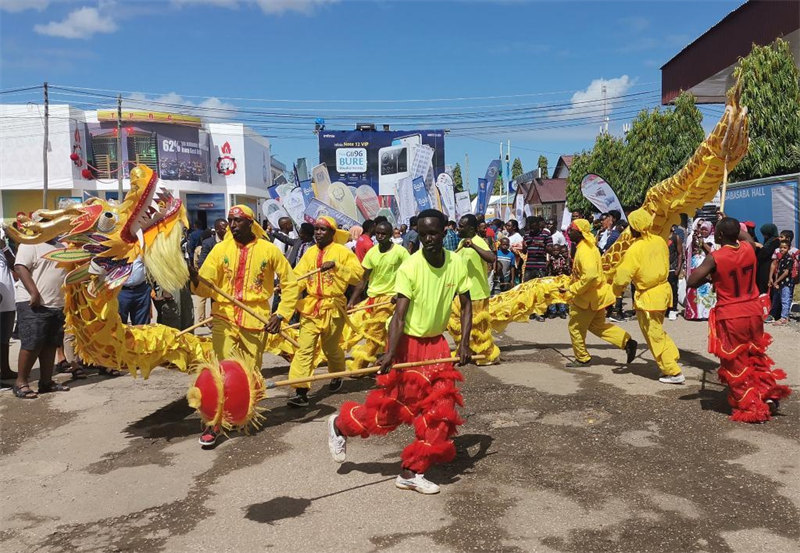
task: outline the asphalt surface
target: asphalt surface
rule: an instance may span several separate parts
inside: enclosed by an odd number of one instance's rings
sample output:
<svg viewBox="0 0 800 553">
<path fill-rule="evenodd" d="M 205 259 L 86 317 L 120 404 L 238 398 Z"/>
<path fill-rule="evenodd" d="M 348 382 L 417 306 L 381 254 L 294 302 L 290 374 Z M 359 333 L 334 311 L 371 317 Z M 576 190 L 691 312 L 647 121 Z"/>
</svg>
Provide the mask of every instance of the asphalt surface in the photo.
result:
<svg viewBox="0 0 800 553">
<path fill-rule="evenodd" d="M 401 451 L 414 434 L 404 427 L 386 437 L 349 440 L 347 462 L 335 465 L 327 451 L 325 418 L 346 400 L 363 398 L 371 380 L 346 381 L 344 391 L 330 395 L 324 386 L 313 388 L 311 408 L 301 411 L 285 408 L 285 389 L 274 390 L 266 401 L 266 426 L 249 436 L 232 435 L 209 451 L 198 446 L 199 421 L 183 399 L 191 377 L 166 370 L 155 371 L 149 380 L 94 377 L 77 382 L 70 392 L 47 395 L 33 401 L 21 401 L 7 392 L 0 394 L 0 550 L 10 552 L 223 551 L 640 552 L 800 552 L 800 410 L 797 396 L 800 379 L 800 332 L 797 324 L 770 329 L 776 339 L 770 351 L 796 393 L 781 405 L 780 416 L 762 425 L 729 422 L 725 392 L 716 379 L 714 358 L 705 352 L 706 324 L 669 320 L 665 326 L 680 347 L 687 384 L 680 386 L 660 384 L 652 357 L 642 344 L 632 366 L 623 366 L 624 353 L 590 338 L 589 343 L 597 364 L 580 370 L 563 368 L 571 355 L 565 320 L 541 323 L 513 324 L 499 339 L 504 363 L 488 368 L 465 367 L 463 426 L 456 440 L 458 455 L 453 463 L 431 469 L 426 476 L 443 486 L 440 495 L 424 496 L 393 487 Z M 277 379 L 289 372 L 285 361 L 266 355 L 264 376 Z M 635 321 L 622 324 L 643 344 Z"/>
</svg>

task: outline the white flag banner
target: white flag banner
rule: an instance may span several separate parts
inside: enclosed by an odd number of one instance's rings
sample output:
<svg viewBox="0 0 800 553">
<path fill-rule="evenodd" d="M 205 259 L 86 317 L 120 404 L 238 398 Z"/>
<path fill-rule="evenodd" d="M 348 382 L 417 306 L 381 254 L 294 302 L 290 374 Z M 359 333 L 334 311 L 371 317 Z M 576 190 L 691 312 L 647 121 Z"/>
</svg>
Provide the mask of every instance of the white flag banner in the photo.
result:
<svg viewBox="0 0 800 553">
<path fill-rule="evenodd" d="M 566 231 L 572 222 L 572 218 L 571 213 L 566 205 L 562 216 L 562 220 L 560 230 Z"/>
<path fill-rule="evenodd" d="M 283 206 L 289 214 L 293 221 L 298 228 L 304 221 L 305 203 L 302 190 L 300 187 L 296 187 L 283 199 Z"/>
<path fill-rule="evenodd" d="M 455 193 L 455 202 L 456 216 L 458 220 L 464 215 L 472 213 L 472 207 L 469 192 L 465 191 Z"/>
<path fill-rule="evenodd" d="M 281 217 L 291 217 L 285 208 L 275 199 L 266 199 L 262 205 L 262 213 L 268 220 L 275 229 L 279 228 L 278 222 Z"/>
<path fill-rule="evenodd" d="M 456 217 L 454 186 L 453 178 L 448 173 L 441 173 L 437 179 L 436 184 L 439 191 L 444 211 L 451 219 Z"/>
<path fill-rule="evenodd" d="M 625 219 L 624 211 L 615 193 L 608 183 L 601 177 L 595 174 L 588 174 L 581 180 L 581 191 L 585 198 L 591 202 L 602 214 L 611 210 L 617 210 L 620 212 L 622 219 Z"/>
<path fill-rule="evenodd" d="M 397 200 L 399 213 L 397 223 L 402 224 L 409 224 L 410 217 L 414 215 L 417 211 L 417 202 L 414 195 L 413 182 L 410 177 L 403 177 L 397 180 L 396 187 L 395 196 Z"/>
<path fill-rule="evenodd" d="M 418 177 L 426 178 L 429 172 L 432 168 L 432 162 L 435 149 L 425 144 L 413 147 L 414 154 L 411 173 L 412 179 Z"/>
<path fill-rule="evenodd" d="M 518 192 L 515 199 L 515 217 L 520 227 L 524 226 L 524 220 L 525 194 Z"/>
<path fill-rule="evenodd" d="M 312 168 L 312 175 L 313 181 L 312 185 L 314 190 L 315 196 L 318 200 L 324 204 L 329 204 L 329 196 L 328 192 L 331 184 L 329 173 L 325 164 L 323 163 Z"/>
</svg>

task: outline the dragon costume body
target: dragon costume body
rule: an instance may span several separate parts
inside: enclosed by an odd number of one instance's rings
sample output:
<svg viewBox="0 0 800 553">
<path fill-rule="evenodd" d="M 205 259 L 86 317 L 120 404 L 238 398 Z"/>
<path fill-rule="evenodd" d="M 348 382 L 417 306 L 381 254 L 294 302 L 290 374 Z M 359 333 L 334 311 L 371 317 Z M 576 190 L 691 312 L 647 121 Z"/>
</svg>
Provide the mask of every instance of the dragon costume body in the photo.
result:
<svg viewBox="0 0 800 553">
<path fill-rule="evenodd" d="M 188 271 L 181 259 L 180 242 L 187 221 L 184 205 L 165 190 L 156 191 L 157 178 L 150 168 L 140 165 L 131 170 L 131 189 L 118 206 L 97 198 L 62 210 L 37 212 L 39 222 L 20 216 L 17 229 L 9 227 L 8 232 L 18 243 L 40 243 L 60 237 L 68 248 L 48 255 L 71 270 L 65 282 L 67 330 L 75 334 L 78 354 L 89 363 L 123 368 L 147 378 L 154 367 L 161 365 L 198 373 L 187 397 L 207 424 L 231 428 L 258 422 L 257 402 L 264 397 L 264 382 L 258 367 L 244 367 L 235 359 L 219 361 L 214 358 L 209 340 L 156 324 L 135 327 L 122 324 L 117 311 L 117 293 L 130 273 L 132 261 L 141 255 L 149 274 L 166 290 L 180 290 L 188 280 Z M 748 141 L 746 109 L 739 104 L 740 91 L 737 86 L 729 93 L 725 114 L 680 171 L 649 189 L 641 208 L 653 216 L 652 233 L 667 237 L 672 224 L 678 222 L 681 213 L 691 213 L 714 198 L 726 169 L 731 171 L 746 153 Z M 489 323 L 493 332 L 502 332 L 510 322 L 526 322 L 531 313 L 543 311 L 548 304 L 570 301 L 559 289 L 568 287 L 570 276 L 535 278 L 488 300 Z M 365 312 L 349 321 L 354 328 L 347 338 L 348 349 L 363 341 L 355 361 L 360 366 L 372 363 L 381 350 L 372 334 L 390 313 L 390 308 L 379 313 Z M 603 257 L 604 274 L 611 282 L 617 265 L 634 239 L 627 229 Z M 293 349 L 278 335 L 265 335 L 266 351 L 289 358 Z M 453 304 L 450 331 L 459 332 L 459 305 Z"/>
</svg>

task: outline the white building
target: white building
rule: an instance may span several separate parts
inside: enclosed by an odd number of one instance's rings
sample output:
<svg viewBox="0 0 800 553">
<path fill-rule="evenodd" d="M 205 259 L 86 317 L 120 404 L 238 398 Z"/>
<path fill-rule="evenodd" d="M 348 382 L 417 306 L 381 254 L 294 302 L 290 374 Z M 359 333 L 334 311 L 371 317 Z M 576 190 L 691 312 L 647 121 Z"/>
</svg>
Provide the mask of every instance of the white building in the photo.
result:
<svg viewBox="0 0 800 553">
<path fill-rule="evenodd" d="M 80 201 L 88 194 L 116 200 L 118 189 L 117 171 L 121 160 L 124 173 L 123 190 L 129 189 L 128 170 L 136 163 L 143 163 L 158 171 L 163 186 L 182 198 L 188 208 L 190 221 L 210 227 L 216 217 L 224 217 L 231 204 L 244 203 L 258 211 L 261 202 L 269 196 L 268 189 L 272 182 L 270 141 L 239 123 L 205 123 L 197 117 L 157 112 L 123 110 L 122 135 L 122 156 L 118 155 L 116 111 L 83 111 L 68 105 L 51 105 L 49 110 L 48 185 L 45 194 L 43 183 L 44 118 L 39 105 L 0 105 L 0 211 L 4 220 L 14 219 L 18 213 L 28 214 L 44 206 L 52 209 L 71 201 Z M 83 171 L 90 168 L 93 178 L 84 178 Z M 73 161 L 70 157 L 73 153 L 79 158 Z"/>
</svg>

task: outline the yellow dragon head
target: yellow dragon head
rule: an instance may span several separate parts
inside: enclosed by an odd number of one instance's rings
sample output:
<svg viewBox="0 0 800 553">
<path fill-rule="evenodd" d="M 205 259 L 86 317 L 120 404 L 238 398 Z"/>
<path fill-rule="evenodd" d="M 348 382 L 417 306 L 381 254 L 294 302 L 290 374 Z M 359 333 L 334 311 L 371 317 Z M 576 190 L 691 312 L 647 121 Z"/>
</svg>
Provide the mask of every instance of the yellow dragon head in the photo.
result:
<svg viewBox="0 0 800 553">
<path fill-rule="evenodd" d="M 113 289 L 123 285 L 130 274 L 134 260 L 142 256 L 146 269 L 159 285 L 167 290 L 176 291 L 186 284 L 189 274 L 180 249 L 183 231 L 188 225 L 186 211 L 181 201 L 163 188 L 157 190 L 158 177 L 153 170 L 144 165 L 138 165 L 130 172 L 131 188 L 121 203 L 116 204 L 97 198 L 60 210 L 38 210 L 31 218 L 19 215 L 16 228 L 11 226 L 5 230 L 18 243 L 33 244 L 56 240 L 65 244 L 68 248 L 52 252 L 45 257 L 71 269 L 65 282 L 69 285 L 91 280 L 95 287 L 103 286 Z"/>
</svg>

